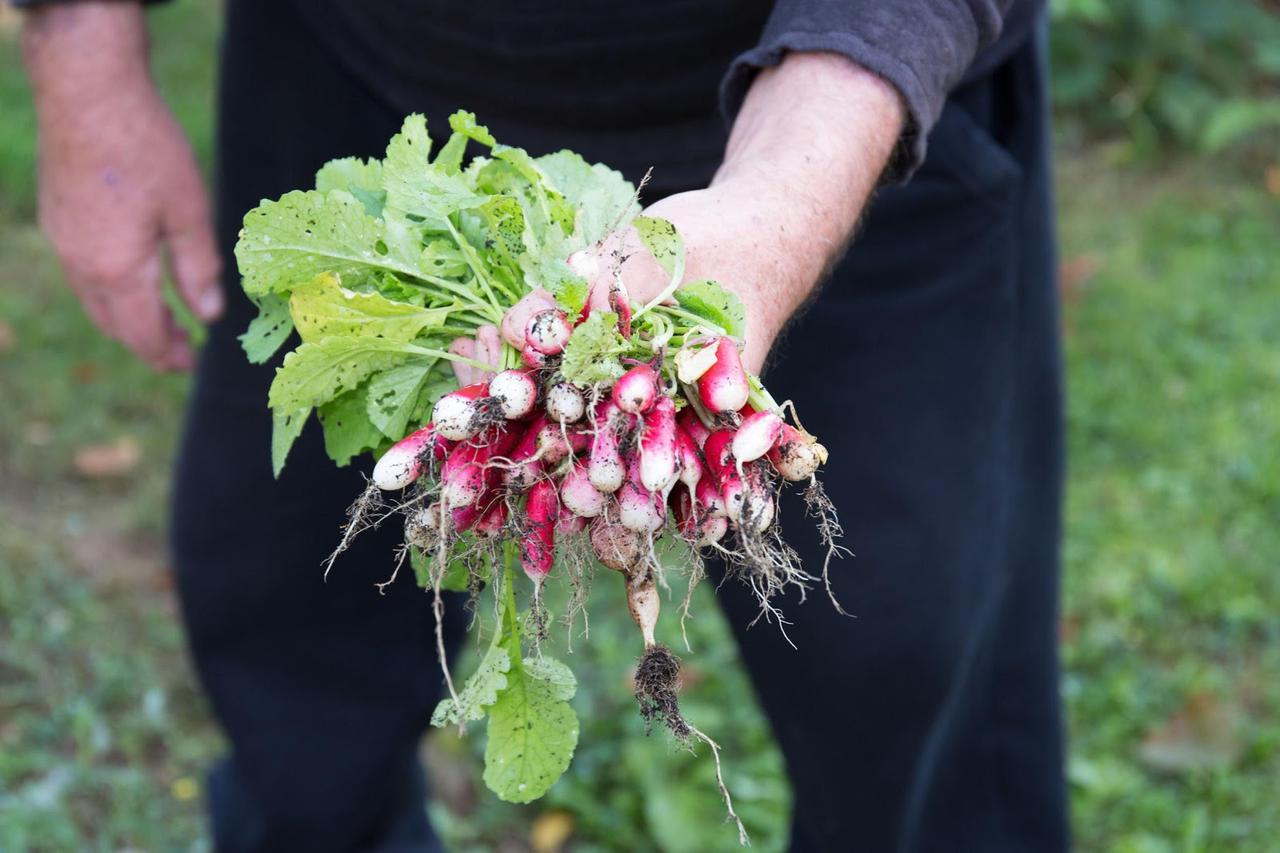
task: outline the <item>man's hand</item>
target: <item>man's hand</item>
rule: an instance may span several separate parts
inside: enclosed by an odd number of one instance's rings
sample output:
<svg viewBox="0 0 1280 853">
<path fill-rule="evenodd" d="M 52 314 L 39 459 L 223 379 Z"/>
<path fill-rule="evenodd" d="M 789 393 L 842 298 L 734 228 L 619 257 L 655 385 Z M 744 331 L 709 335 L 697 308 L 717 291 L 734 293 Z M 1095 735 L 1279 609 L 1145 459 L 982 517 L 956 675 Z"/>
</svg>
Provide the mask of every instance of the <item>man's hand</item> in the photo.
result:
<svg viewBox="0 0 1280 853">
<path fill-rule="evenodd" d="M 41 226 L 54 246 L 68 280 L 98 329 L 123 343 L 158 370 L 186 370 L 192 365 L 192 347 L 161 298 L 166 253 L 179 294 L 197 317 L 209 322 L 222 312 L 223 300 L 218 281 L 220 266 L 210 222 L 208 200 L 197 165 L 185 137 L 153 85 L 147 66 L 146 33 L 140 3 L 107 1 L 57 4 L 28 13 L 22 43 L 39 116 L 39 212 Z"/>
<path fill-rule="evenodd" d="M 686 248 L 685 281 L 713 278 L 745 300 L 749 321 L 744 367 L 758 373 L 776 336 L 844 250 L 865 205 L 901 133 L 905 114 L 898 95 L 888 84 L 839 55 L 815 53 L 790 54 L 778 67 L 763 71 L 753 83 L 733 128 L 724 162 L 710 188 L 675 195 L 653 204 L 644 213 L 674 222 Z M 634 234 L 624 234 L 604 246 L 605 261 L 616 252 L 623 258 L 622 279 L 633 302 L 645 303 L 669 283 L 655 260 L 642 250 Z M 593 306 L 607 310 L 608 281 L 593 288 Z"/>
</svg>

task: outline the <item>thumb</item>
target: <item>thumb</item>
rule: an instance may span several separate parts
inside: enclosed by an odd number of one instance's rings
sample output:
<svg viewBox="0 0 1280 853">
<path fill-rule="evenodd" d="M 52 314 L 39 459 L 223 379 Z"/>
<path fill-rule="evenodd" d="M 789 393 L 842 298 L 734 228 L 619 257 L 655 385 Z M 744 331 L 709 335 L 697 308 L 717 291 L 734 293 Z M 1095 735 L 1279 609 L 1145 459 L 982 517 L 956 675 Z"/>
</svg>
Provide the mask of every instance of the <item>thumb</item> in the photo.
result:
<svg viewBox="0 0 1280 853">
<path fill-rule="evenodd" d="M 219 317 L 226 306 L 219 279 L 222 265 L 218 254 L 204 190 L 200 186 L 194 194 L 183 194 L 182 200 L 171 202 L 165 212 L 163 226 L 173 275 L 178 292 L 186 304 L 197 317 L 207 323 Z"/>
</svg>

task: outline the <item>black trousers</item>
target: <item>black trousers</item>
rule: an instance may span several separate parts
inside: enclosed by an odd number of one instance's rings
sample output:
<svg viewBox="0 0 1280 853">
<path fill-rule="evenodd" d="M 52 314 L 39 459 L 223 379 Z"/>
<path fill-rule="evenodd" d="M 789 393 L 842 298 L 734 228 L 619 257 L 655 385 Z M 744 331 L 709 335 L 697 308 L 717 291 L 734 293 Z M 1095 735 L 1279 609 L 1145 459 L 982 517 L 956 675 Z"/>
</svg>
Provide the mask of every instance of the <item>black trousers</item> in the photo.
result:
<svg viewBox="0 0 1280 853">
<path fill-rule="evenodd" d="M 839 617 L 820 594 L 803 606 L 785 600 L 795 652 L 771 626 L 742 630 L 756 610 L 749 593 L 730 583 L 720 596 L 785 756 L 795 792 L 794 850 L 1053 851 L 1066 846 L 1056 639 L 1060 486 L 1062 474 L 1060 381 L 1044 72 L 1036 44 L 1029 44 L 992 75 L 956 93 L 930 137 L 928 160 L 909 185 L 880 192 L 853 249 L 818 299 L 779 345 L 769 385 L 792 399 L 832 453 L 824 478 L 857 556 L 836 567 L 835 591 L 857 618 Z M 427 598 L 408 581 L 377 595 L 397 531 L 366 535 L 323 584 L 319 567 L 361 482 L 358 468 L 337 470 L 324 458 L 319 428 L 308 427 L 279 482 L 269 471 L 270 416 L 264 404 L 272 369 L 248 365 L 235 339 L 253 314 L 238 288 L 231 251 L 243 213 L 261 200 L 310 183 L 317 167 L 334 155 L 378 155 L 401 119 L 343 71 L 282 3 L 232 3 L 223 55 L 218 146 L 218 224 L 231 306 L 202 353 L 177 477 L 173 525 L 179 586 L 194 660 L 232 749 L 210 785 L 215 840 L 224 851 L 432 850 L 415 750 L 441 689 Z M 818 560 L 819 546 L 794 522 L 789 530 L 805 559 Z"/>
</svg>

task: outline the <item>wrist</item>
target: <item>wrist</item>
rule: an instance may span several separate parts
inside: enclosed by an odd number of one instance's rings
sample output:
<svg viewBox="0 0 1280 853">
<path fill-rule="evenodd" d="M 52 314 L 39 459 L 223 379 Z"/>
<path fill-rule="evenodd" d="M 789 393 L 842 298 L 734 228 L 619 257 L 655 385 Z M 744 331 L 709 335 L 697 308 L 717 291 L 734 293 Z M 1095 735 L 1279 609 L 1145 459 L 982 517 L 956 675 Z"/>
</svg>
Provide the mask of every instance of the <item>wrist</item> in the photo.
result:
<svg viewBox="0 0 1280 853">
<path fill-rule="evenodd" d="M 23 58 L 38 108 L 54 107 L 61 104 L 87 106 L 122 93 L 150 87 L 146 25 L 141 3 L 130 0 L 79 0 L 71 3 L 56 3 L 31 9 L 25 14 L 22 35 Z"/>
</svg>

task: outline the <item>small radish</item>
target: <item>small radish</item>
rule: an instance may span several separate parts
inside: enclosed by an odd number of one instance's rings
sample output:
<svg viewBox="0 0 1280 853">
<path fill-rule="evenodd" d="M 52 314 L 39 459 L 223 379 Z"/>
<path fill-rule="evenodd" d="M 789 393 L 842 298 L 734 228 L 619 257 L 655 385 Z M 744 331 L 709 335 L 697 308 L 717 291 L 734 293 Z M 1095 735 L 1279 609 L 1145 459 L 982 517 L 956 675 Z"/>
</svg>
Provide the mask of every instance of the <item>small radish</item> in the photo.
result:
<svg viewBox="0 0 1280 853">
<path fill-rule="evenodd" d="M 440 515 L 441 507 L 437 504 L 433 504 L 410 513 L 405 522 L 405 541 L 423 551 L 429 551 L 433 549 L 439 544 L 442 533 L 440 526 Z"/>
<path fill-rule="evenodd" d="M 619 448 L 617 429 L 620 412 L 611 402 L 603 401 L 597 409 L 596 425 L 588 457 L 588 468 L 590 480 L 593 486 L 603 493 L 610 494 L 616 491 L 622 486 L 626 474 Z"/>
<path fill-rule="evenodd" d="M 536 402 L 538 391 L 537 385 L 531 376 L 523 370 L 504 370 L 493 377 L 489 383 L 489 395 L 493 398 L 504 417 L 510 420 L 522 418 L 532 411 Z"/>
<path fill-rule="evenodd" d="M 525 349 L 531 348 L 544 355 L 551 356 L 561 354 L 573 331 L 564 312 L 554 308 L 539 311 L 531 316 L 525 330 Z"/>
<path fill-rule="evenodd" d="M 546 368 L 548 364 L 548 356 L 530 347 L 526 347 L 521 350 L 521 361 L 525 368 L 532 370 L 538 370 Z"/>
<path fill-rule="evenodd" d="M 746 500 L 746 490 L 742 479 L 733 468 L 725 468 L 720 478 L 720 494 L 727 518 L 736 525 L 740 522 L 743 504 Z"/>
<path fill-rule="evenodd" d="M 451 509 L 452 524 L 455 532 L 460 533 L 470 530 L 482 519 L 484 513 L 481 508 L 483 501 L 478 501 L 473 504 Z"/>
<path fill-rule="evenodd" d="M 556 535 L 562 540 L 578 535 L 584 531 L 588 523 L 588 519 L 574 513 L 565 505 L 562 498 L 562 503 L 556 526 Z"/>
<path fill-rule="evenodd" d="M 657 644 L 654 633 L 660 610 L 660 598 L 651 572 L 638 583 L 627 577 L 627 595 L 629 612 L 641 631 L 646 649 L 651 649 Z"/>
<path fill-rule="evenodd" d="M 521 567 L 539 589 L 544 579 L 553 568 L 555 526 L 560 512 L 554 485 L 548 479 L 540 479 L 530 490 L 525 513 L 527 528 L 520 540 Z"/>
<path fill-rule="evenodd" d="M 721 517 L 708 517 L 703 520 L 700 527 L 700 537 L 696 544 L 701 547 L 713 545 L 720 541 L 728 531 L 729 522 L 727 518 Z"/>
<path fill-rule="evenodd" d="M 648 411 L 653 406 L 658 393 L 657 386 L 658 376 L 648 364 L 640 364 L 631 368 L 614 384 L 611 394 L 613 402 L 623 411 L 634 414 L 641 414 Z"/>
<path fill-rule="evenodd" d="M 783 422 L 779 416 L 770 411 L 759 411 L 747 416 L 737 430 L 732 443 L 732 454 L 739 465 L 752 462 L 763 457 L 774 447 L 782 433 Z"/>
<path fill-rule="evenodd" d="M 694 491 L 695 501 L 701 516 L 708 518 L 726 518 L 726 508 L 720 492 L 712 477 L 706 476 L 701 479 Z"/>
<path fill-rule="evenodd" d="M 574 428 L 564 429 L 558 424 L 546 421 L 538 434 L 536 439 L 539 457 L 548 468 L 557 465 L 567 457 L 587 449 L 591 441 L 591 434 L 582 429 Z"/>
<path fill-rule="evenodd" d="M 639 454 L 640 460 L 640 482 L 646 490 L 656 493 L 665 493 L 677 477 L 677 449 L 675 404 L 672 398 L 663 395 L 643 417 Z"/>
<path fill-rule="evenodd" d="M 606 498 L 590 481 L 589 473 L 585 465 L 577 463 L 563 479 L 560 485 L 560 495 L 564 505 L 576 515 L 585 518 L 595 518 L 603 512 Z"/>
<path fill-rule="evenodd" d="M 506 526 L 508 511 L 506 502 L 496 495 L 495 498 L 472 528 L 475 535 L 496 540 L 502 535 Z M 485 505 L 486 501 L 482 499 L 481 506 Z"/>
<path fill-rule="evenodd" d="M 675 431 L 676 437 L 676 454 L 679 480 L 692 491 L 701 478 L 703 469 L 703 461 L 698 449 L 692 438 L 681 428 L 677 426 Z"/>
<path fill-rule="evenodd" d="M 690 489 L 678 482 L 670 493 L 668 501 L 675 521 L 678 534 L 687 541 L 692 542 L 700 537 L 699 520 L 699 514 L 696 509 Z"/>
<path fill-rule="evenodd" d="M 379 488 L 385 490 L 396 490 L 405 488 L 420 476 L 428 459 L 433 458 L 441 462 L 453 445 L 438 434 L 433 424 L 429 423 L 392 446 L 377 462 L 372 473 L 372 481 Z"/>
<path fill-rule="evenodd" d="M 542 429 L 547 424 L 545 417 L 537 417 L 525 429 L 510 455 L 510 462 L 502 476 L 502 481 L 515 491 L 520 491 L 533 485 L 543 468 L 541 459 L 537 456 L 538 448 L 538 437 Z"/>
<path fill-rule="evenodd" d="M 732 461 L 732 444 L 734 436 L 734 431 L 727 429 L 718 429 L 709 436 L 703 447 L 703 454 L 707 468 L 711 475 L 718 480 L 723 476 L 725 470 L 733 468 Z"/>
<path fill-rule="evenodd" d="M 747 376 L 743 368 L 736 344 L 729 337 L 721 337 L 716 346 L 716 363 L 698 379 L 699 394 L 704 405 L 713 413 L 736 412 L 747 403 L 749 392 Z"/>
<path fill-rule="evenodd" d="M 648 546 L 639 534 L 613 521 L 601 517 L 594 520 L 590 526 L 590 539 L 593 550 L 601 564 L 616 571 L 629 572 L 641 563 L 647 553 Z"/>
<path fill-rule="evenodd" d="M 740 528 L 759 534 L 767 530 L 772 522 L 775 511 L 774 500 L 762 469 L 757 465 L 751 465 L 745 469 L 745 475 L 742 480 L 742 500 L 735 521 Z"/>
<path fill-rule="evenodd" d="M 702 421 L 692 406 L 686 406 L 677 416 L 678 426 L 691 438 L 698 449 L 702 449 L 705 442 L 711 431 Z"/>
<path fill-rule="evenodd" d="M 583 394 L 577 387 L 567 382 L 561 382 L 552 386 L 546 393 L 546 412 L 552 422 L 570 424 L 578 422 L 585 414 L 585 399 Z"/>
<path fill-rule="evenodd" d="M 484 382 L 466 386 L 443 396 L 436 403 L 433 412 L 433 421 L 437 431 L 442 437 L 454 441 L 464 441 L 476 435 L 484 425 L 486 420 L 486 406 L 485 401 L 488 396 L 488 386 Z"/>
<path fill-rule="evenodd" d="M 485 489 L 486 483 L 485 470 L 480 460 L 488 456 L 480 444 L 461 444 L 452 451 L 442 467 L 440 478 L 441 486 L 441 501 L 450 509 L 466 507 L 478 501 Z"/>
<path fill-rule="evenodd" d="M 665 521 L 665 506 L 662 496 L 645 487 L 642 480 L 643 472 L 643 463 L 633 454 L 627 464 L 627 481 L 622 485 L 617 494 L 620 522 L 623 526 L 640 533 L 652 533 L 660 529 Z"/>
<path fill-rule="evenodd" d="M 557 307 L 554 296 L 546 290 L 535 289 L 524 296 L 504 314 L 501 325 L 501 338 L 517 351 L 525 347 L 525 333 L 530 317 L 540 311 Z"/>
<path fill-rule="evenodd" d="M 779 441 L 768 453 L 768 458 L 773 467 L 784 480 L 795 482 L 809 479 L 827 459 L 827 450 L 811 436 L 789 425 L 783 424 Z"/>
</svg>

